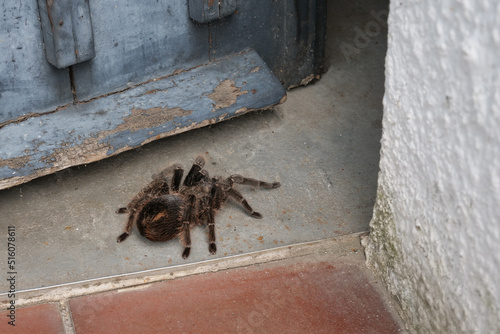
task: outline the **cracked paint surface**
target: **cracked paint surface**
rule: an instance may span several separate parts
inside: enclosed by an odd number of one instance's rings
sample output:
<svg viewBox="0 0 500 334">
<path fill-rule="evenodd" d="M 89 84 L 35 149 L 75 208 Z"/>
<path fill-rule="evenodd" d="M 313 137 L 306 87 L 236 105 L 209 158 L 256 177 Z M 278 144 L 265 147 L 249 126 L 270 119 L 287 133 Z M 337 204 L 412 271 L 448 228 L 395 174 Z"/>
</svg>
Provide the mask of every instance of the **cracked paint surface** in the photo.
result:
<svg viewBox="0 0 500 334">
<path fill-rule="evenodd" d="M 41 116 L 29 118 L 21 122 L 8 124 L 0 129 L 0 141 L 7 144 L 0 148 L 0 189 L 7 188 L 56 171 L 71 166 L 93 162 L 145 144 L 154 140 L 218 122 L 252 110 L 270 107 L 281 102 L 287 94 L 276 77 L 270 71 L 256 52 L 249 50 L 242 53 L 180 73 L 157 80 L 151 80 L 142 85 L 125 91 L 69 106 Z"/>
<path fill-rule="evenodd" d="M 226 79 L 220 83 L 209 96 L 215 103 L 213 111 L 223 108 L 226 108 L 236 103 L 238 96 L 243 95 L 248 93 L 248 91 L 242 91 L 241 88 L 235 86 L 235 82 L 229 79 Z"/>
</svg>

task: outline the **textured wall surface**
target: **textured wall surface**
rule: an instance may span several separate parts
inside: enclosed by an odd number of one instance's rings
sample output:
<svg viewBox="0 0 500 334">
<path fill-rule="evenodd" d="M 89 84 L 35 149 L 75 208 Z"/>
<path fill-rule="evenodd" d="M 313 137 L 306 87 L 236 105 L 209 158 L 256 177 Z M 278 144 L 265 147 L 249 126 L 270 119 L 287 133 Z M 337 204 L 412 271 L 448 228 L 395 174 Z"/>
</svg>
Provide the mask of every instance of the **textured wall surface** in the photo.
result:
<svg viewBox="0 0 500 334">
<path fill-rule="evenodd" d="M 414 333 L 500 333 L 500 80 L 500 2 L 493 0 L 390 2 L 388 47 L 384 104 L 383 132 L 378 193 L 372 221 L 370 238 L 366 240 L 368 262 L 380 275 L 401 304 L 403 315 Z"/>
</svg>

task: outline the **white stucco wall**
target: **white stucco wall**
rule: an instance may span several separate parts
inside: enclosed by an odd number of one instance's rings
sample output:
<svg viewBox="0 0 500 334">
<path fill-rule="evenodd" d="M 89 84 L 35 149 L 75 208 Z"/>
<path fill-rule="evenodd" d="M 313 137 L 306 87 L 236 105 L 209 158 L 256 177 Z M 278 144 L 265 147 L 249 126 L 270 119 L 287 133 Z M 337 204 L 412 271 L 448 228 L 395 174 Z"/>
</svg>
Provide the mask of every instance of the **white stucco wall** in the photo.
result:
<svg viewBox="0 0 500 334">
<path fill-rule="evenodd" d="M 403 313 L 412 331 L 424 333 L 500 333 L 500 1 L 496 0 L 424 0 L 420 1 L 391 1 L 390 6 L 382 144 L 378 193 L 369 239 L 365 240 L 368 264 L 382 277 L 401 304 Z"/>
</svg>

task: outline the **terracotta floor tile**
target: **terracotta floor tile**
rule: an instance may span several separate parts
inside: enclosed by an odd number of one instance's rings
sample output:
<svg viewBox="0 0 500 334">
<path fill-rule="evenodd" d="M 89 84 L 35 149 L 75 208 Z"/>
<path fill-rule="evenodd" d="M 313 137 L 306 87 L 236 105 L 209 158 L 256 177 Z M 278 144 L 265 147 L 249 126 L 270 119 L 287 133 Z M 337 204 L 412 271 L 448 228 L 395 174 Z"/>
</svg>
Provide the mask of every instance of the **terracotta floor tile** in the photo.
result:
<svg viewBox="0 0 500 334">
<path fill-rule="evenodd" d="M 15 326 L 12 326 L 7 323 L 12 320 L 9 318 L 10 312 L 8 311 L 4 311 L 0 312 L 0 333 L 21 333 L 25 334 L 34 333 L 52 333 L 50 334 L 65 333 L 58 305 L 51 303 L 49 304 L 43 304 L 21 308 L 16 308 L 15 313 Z"/>
<path fill-rule="evenodd" d="M 337 265 L 322 262 L 313 264 L 301 263 L 286 266 L 252 267 L 187 277 L 153 284 L 145 289 L 106 293 L 76 298 L 69 301 L 77 333 L 110 333 L 110 331 L 124 333 L 184 333 L 394 333 L 398 331 L 398 327 L 375 290 L 361 270 L 355 265 Z"/>
</svg>

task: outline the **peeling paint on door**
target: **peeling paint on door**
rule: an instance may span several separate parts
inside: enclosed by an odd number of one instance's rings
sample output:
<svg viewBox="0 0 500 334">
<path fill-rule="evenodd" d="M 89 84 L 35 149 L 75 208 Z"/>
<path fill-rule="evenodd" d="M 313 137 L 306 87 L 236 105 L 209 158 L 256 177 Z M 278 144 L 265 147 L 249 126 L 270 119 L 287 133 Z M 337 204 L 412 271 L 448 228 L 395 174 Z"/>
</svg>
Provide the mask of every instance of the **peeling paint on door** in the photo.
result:
<svg viewBox="0 0 500 334">
<path fill-rule="evenodd" d="M 285 100 L 286 92 L 279 81 L 272 73 L 255 51 L 249 50 L 243 52 L 166 77 L 153 80 L 126 90 L 87 101 L 68 105 L 53 112 L 29 118 L 21 122 L 7 124 L 0 128 L 0 189 L 7 188 L 68 167 L 97 161 L 155 140 L 231 118 L 252 110 L 268 108 Z M 251 70 L 260 67 L 258 71 Z"/>
<path fill-rule="evenodd" d="M 126 130 L 137 131 L 140 129 L 146 128 L 152 124 L 161 124 L 169 122 L 179 117 L 184 117 L 192 114 L 193 110 L 186 110 L 179 108 L 154 107 L 147 109 L 135 108 L 131 110 L 131 114 L 123 119 L 124 123 L 120 124 L 118 127 L 111 131 L 111 133 L 115 133 Z"/>
<path fill-rule="evenodd" d="M 213 111 L 223 108 L 226 108 L 236 103 L 238 96 L 243 95 L 248 93 L 248 91 L 241 91 L 241 88 L 235 86 L 235 82 L 229 79 L 226 79 L 218 85 L 208 97 L 212 99 L 215 102 Z"/>
</svg>

